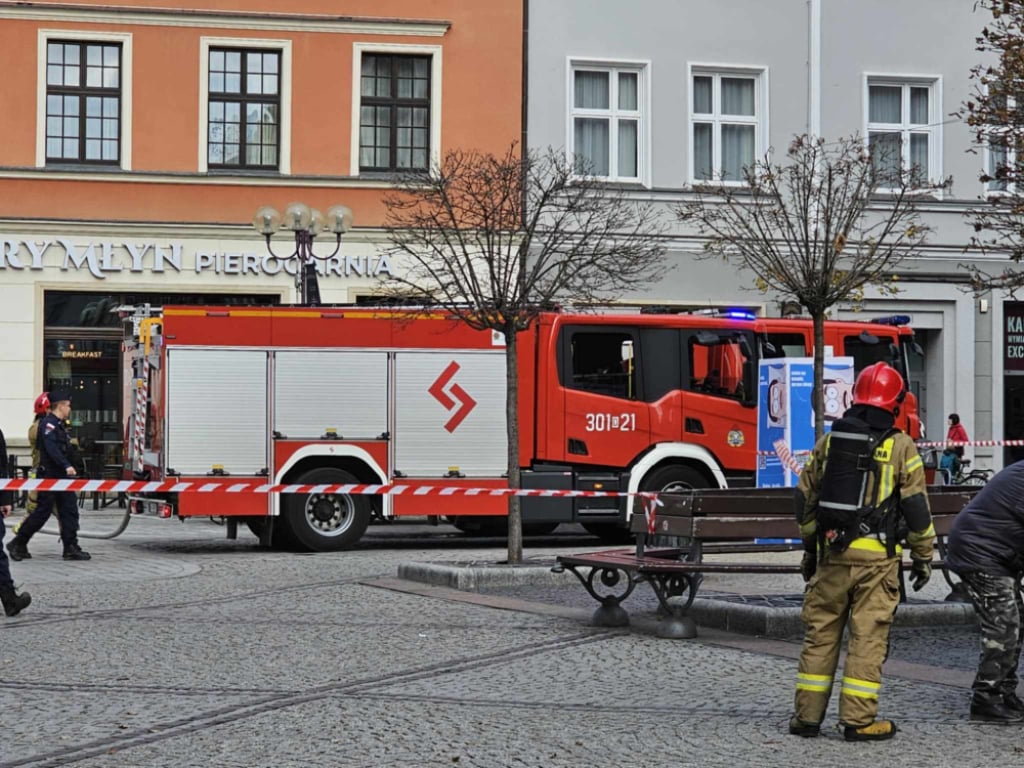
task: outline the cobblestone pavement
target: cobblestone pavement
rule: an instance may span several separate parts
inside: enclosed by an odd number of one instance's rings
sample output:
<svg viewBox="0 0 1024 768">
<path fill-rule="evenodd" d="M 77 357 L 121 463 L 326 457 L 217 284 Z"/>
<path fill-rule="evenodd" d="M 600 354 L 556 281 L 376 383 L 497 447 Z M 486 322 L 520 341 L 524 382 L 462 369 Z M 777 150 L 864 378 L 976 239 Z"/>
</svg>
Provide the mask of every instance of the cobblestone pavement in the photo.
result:
<svg viewBox="0 0 1024 768">
<path fill-rule="evenodd" d="M 916 628 L 895 645 L 915 666 L 894 661 L 883 694 L 883 712 L 899 721 L 903 733 L 886 744 L 848 745 L 831 730 L 815 741 L 786 736 L 797 644 L 702 631 L 698 641 L 666 641 L 643 632 L 590 628 L 584 618 L 594 606 L 579 587 L 534 594 L 526 587 L 508 595 L 475 595 L 394 580 L 399 562 L 502 558 L 503 549 L 478 547 L 458 537 L 370 536 L 370 545 L 348 553 L 309 555 L 260 551 L 247 533 L 227 542 L 223 529 L 203 520 L 186 523 L 139 519 L 119 539 L 89 542 L 91 563 L 63 563 L 56 541 L 35 539 L 33 560 L 13 564 L 14 577 L 32 591 L 35 602 L 22 616 L 0 622 L 0 766 L 107 768 L 205 766 L 286 768 L 292 766 L 824 766 L 876 760 L 891 766 L 946 765 L 1016 765 L 1024 763 L 1024 729 L 968 725 L 965 712 L 976 637 L 971 629 Z M 531 555 L 600 547 L 573 540 Z"/>
</svg>

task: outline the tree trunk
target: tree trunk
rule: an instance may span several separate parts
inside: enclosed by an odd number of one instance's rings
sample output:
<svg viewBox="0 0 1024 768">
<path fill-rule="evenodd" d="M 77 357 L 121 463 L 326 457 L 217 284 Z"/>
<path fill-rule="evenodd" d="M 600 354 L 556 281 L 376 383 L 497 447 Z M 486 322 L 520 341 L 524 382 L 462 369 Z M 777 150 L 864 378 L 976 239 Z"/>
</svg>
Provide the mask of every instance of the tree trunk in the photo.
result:
<svg viewBox="0 0 1024 768">
<path fill-rule="evenodd" d="M 508 451 L 507 460 L 508 488 L 517 489 L 521 488 L 521 479 L 519 461 L 518 376 L 518 356 L 517 335 L 514 325 L 510 323 L 505 329 L 506 343 L 506 387 L 507 391 L 506 404 L 507 438 Z M 521 496 L 509 496 L 508 501 L 508 563 L 513 564 L 522 562 L 522 531 Z"/>
<path fill-rule="evenodd" d="M 824 359 L 825 355 L 824 340 L 824 327 L 825 317 L 824 312 L 812 311 L 814 345 L 813 364 L 813 376 L 812 405 L 814 413 L 815 437 L 815 443 L 824 433 L 823 385 Z"/>
</svg>

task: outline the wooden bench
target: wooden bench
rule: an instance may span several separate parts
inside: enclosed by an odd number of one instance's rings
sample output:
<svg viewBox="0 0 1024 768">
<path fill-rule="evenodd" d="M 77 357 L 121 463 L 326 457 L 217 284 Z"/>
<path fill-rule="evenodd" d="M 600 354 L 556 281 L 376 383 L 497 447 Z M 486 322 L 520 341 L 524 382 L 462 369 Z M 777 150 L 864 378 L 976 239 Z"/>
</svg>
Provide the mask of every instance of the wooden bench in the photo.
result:
<svg viewBox="0 0 1024 768">
<path fill-rule="evenodd" d="M 732 552 L 755 553 L 785 548 L 802 549 L 793 512 L 793 489 L 773 489 L 696 490 L 686 495 L 662 495 L 656 507 L 640 496 L 636 500 L 630 526 L 637 539 L 635 548 L 559 556 L 554 571 L 570 570 L 600 605 L 591 619 L 595 626 L 628 626 L 630 617 L 621 604 L 642 581 L 651 585 L 663 615 L 658 635 L 674 638 L 695 638 L 696 625 L 688 613 L 705 573 L 799 574 L 800 565 L 740 562 L 707 562 L 703 556 L 714 550 L 721 551 L 724 543 Z M 928 491 L 940 560 L 933 562 L 933 568 L 941 571 L 955 594 L 962 594 L 944 566 L 945 541 L 956 515 L 979 489 L 953 486 L 930 486 Z M 675 546 L 649 546 L 652 537 L 673 541 Z M 901 580 L 901 598 L 906 600 Z"/>
</svg>

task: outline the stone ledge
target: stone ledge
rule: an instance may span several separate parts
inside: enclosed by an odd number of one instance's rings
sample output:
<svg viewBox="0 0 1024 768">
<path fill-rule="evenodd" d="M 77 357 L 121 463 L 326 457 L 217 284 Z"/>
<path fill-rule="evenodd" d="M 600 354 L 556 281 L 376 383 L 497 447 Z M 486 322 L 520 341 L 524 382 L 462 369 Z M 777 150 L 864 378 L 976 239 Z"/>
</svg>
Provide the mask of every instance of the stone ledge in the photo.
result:
<svg viewBox="0 0 1024 768">
<path fill-rule="evenodd" d="M 399 564 L 397 578 L 466 591 L 472 591 L 488 587 L 532 586 L 549 586 L 575 585 L 580 588 L 576 579 L 570 572 L 552 573 L 553 561 L 527 561 L 515 565 L 491 562 L 413 563 Z"/>
<path fill-rule="evenodd" d="M 753 604 L 724 599 L 698 597 L 693 603 L 689 612 L 698 625 L 734 632 L 778 638 L 791 637 L 802 634 L 804 630 L 800 607 L 782 607 Z M 954 602 L 932 603 L 912 603 L 900 604 L 895 617 L 894 626 L 949 626 L 974 624 L 975 615 L 971 604 Z"/>
</svg>

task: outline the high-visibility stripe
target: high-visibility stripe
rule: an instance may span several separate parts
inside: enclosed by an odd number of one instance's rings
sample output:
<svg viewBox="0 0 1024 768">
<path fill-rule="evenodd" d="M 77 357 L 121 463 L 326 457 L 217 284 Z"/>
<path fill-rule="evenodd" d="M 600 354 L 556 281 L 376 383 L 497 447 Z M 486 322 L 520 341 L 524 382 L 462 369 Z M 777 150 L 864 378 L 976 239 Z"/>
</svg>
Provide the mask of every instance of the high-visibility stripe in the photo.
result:
<svg viewBox="0 0 1024 768">
<path fill-rule="evenodd" d="M 916 532 L 912 531 L 908 532 L 907 539 L 909 543 L 913 543 L 929 538 L 934 538 L 936 534 L 933 524 L 930 524 L 928 528 L 921 532 Z"/>
<path fill-rule="evenodd" d="M 833 677 L 824 675 L 817 675 L 806 673 L 798 673 L 797 690 L 804 690 L 828 694 L 831 690 L 833 682 Z"/>
<path fill-rule="evenodd" d="M 907 460 L 904 466 L 905 470 L 908 474 L 913 472 L 919 469 L 923 469 L 923 461 L 920 455 L 916 455 Z"/>
<path fill-rule="evenodd" d="M 894 487 L 894 477 L 895 475 L 894 468 L 891 464 L 887 464 L 880 467 L 879 484 L 878 491 L 876 495 L 876 502 L 879 506 L 893 493 Z"/>
<path fill-rule="evenodd" d="M 862 537 L 854 540 L 848 548 L 866 551 L 883 552 L 887 552 L 886 544 L 877 538 L 869 537 Z M 902 547 L 897 544 L 894 551 L 899 554 L 902 550 Z"/>
<path fill-rule="evenodd" d="M 877 700 L 879 691 L 882 683 L 878 683 L 852 678 L 842 677 L 842 683 L 841 694 L 868 699 Z"/>
</svg>

